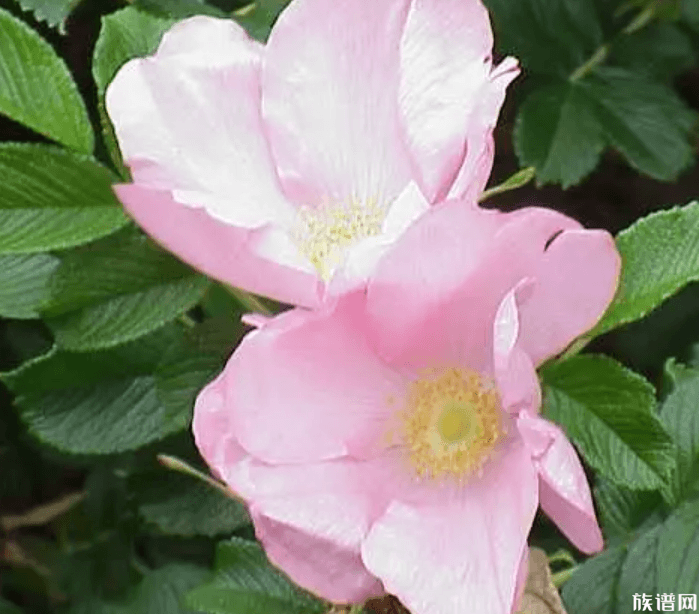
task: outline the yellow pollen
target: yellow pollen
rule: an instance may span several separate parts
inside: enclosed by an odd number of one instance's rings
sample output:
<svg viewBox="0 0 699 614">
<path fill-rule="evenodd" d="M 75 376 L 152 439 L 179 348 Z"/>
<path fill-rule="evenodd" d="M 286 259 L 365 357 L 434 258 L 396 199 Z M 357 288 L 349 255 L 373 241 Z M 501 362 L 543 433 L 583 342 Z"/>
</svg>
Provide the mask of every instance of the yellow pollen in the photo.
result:
<svg viewBox="0 0 699 614">
<path fill-rule="evenodd" d="M 464 369 L 452 368 L 437 374 L 429 374 L 413 382 L 408 391 L 406 404 L 400 415 L 402 441 L 407 449 L 409 459 L 418 476 L 432 478 L 450 477 L 460 479 L 466 478 L 475 472 L 480 473 L 485 462 L 492 456 L 495 446 L 505 432 L 502 424 L 499 397 L 494 387 L 477 373 Z"/>
<path fill-rule="evenodd" d="M 303 207 L 299 210 L 300 227 L 296 231 L 293 236 L 299 250 L 313 265 L 324 280 L 329 281 L 334 271 L 343 261 L 346 249 L 356 242 L 368 237 L 380 235 L 382 226 L 386 213 L 386 208 L 381 206 L 373 199 L 366 202 L 353 201 L 348 205 L 338 205 L 322 206 L 317 208 Z"/>
</svg>

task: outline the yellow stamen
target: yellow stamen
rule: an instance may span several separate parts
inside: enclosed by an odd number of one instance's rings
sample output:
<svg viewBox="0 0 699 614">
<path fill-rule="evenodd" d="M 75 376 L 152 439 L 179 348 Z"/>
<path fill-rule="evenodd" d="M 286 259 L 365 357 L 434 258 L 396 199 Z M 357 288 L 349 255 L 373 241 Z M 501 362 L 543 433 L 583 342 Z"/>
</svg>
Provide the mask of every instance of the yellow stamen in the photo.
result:
<svg viewBox="0 0 699 614">
<path fill-rule="evenodd" d="M 324 280 L 328 282 L 334 271 L 343 261 L 345 250 L 353 244 L 367 237 L 379 235 L 386 212 L 385 207 L 379 206 L 374 200 L 363 203 L 354 201 L 349 205 L 322 206 L 317 208 L 303 207 L 299 210 L 300 227 L 293 235 L 300 251 L 313 265 Z"/>
<path fill-rule="evenodd" d="M 430 373 L 412 383 L 408 391 L 404 408 L 400 413 L 400 435 L 407 450 L 410 463 L 420 477 L 436 478 L 447 477 L 465 479 L 474 473 L 480 473 L 485 462 L 492 456 L 495 446 L 504 433 L 499 398 L 495 389 L 477 373 L 464 369 L 452 368 L 438 373 Z"/>
</svg>

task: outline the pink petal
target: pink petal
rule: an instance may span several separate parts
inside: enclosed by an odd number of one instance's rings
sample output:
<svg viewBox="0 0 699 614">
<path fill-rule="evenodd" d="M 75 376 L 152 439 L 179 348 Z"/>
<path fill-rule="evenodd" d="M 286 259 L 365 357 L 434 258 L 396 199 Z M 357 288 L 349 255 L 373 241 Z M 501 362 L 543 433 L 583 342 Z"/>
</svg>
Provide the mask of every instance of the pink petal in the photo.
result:
<svg viewBox="0 0 699 614">
<path fill-rule="evenodd" d="M 231 415 L 226 406 L 223 373 L 201 391 L 196 399 L 192 424 L 192 430 L 196 444 L 203 458 L 218 477 L 224 479 L 230 467 L 238 464 L 249 456 L 238 443 L 233 433 Z"/>
<path fill-rule="evenodd" d="M 234 415 L 237 437 L 247 451 L 266 462 L 279 463 L 314 461 L 342 456 L 372 445 L 385 429 L 384 421 L 391 412 L 391 399 L 400 397 L 404 386 L 402 377 L 389 369 L 375 356 L 365 341 L 361 319 L 364 298 L 361 292 L 343 298 L 337 305 L 318 312 L 293 311 L 275 319 L 263 328 L 248 335 L 239 346 L 225 369 L 227 402 Z"/>
<path fill-rule="evenodd" d="M 515 596 L 511 610 L 511 614 L 517 614 L 523 597 L 529 571 L 529 548 L 525 547 L 523 551 L 518 570 L 516 579 Z"/>
<path fill-rule="evenodd" d="M 519 418 L 518 427 L 534 456 L 539 473 L 540 501 L 542 508 L 568 538 L 582 551 L 589 554 L 603 550 L 603 538 L 596 517 L 587 479 L 579 459 L 573 447 L 559 427 L 538 417 L 524 415 Z M 543 439 L 547 439 L 547 445 L 542 448 Z"/>
<path fill-rule="evenodd" d="M 384 594 L 383 588 L 380 582 L 366 570 L 358 551 L 342 547 L 332 542 L 270 519 L 260 514 L 253 514 L 257 538 L 262 544 L 271 562 L 278 566 L 297 584 L 323 598 L 336 603 L 360 603 L 368 599 Z"/>
<path fill-rule="evenodd" d="M 536 365 L 566 348 L 572 340 L 593 327 L 603 314 L 613 297 L 618 283 L 621 261 L 610 233 L 599 230 L 579 230 L 562 234 L 550 244 L 532 275 L 537 281 L 535 290 L 530 298 L 522 303 L 520 310 L 522 346 Z"/>
<path fill-rule="evenodd" d="M 529 356 L 518 344 L 520 326 L 517 302 L 517 296 L 530 294 L 533 289 L 532 281 L 526 279 L 507 294 L 499 306 L 495 317 L 494 332 L 494 352 L 495 374 L 501 401 L 503 408 L 512 413 L 527 410 L 533 413 L 538 412 L 541 402 L 541 392 L 535 368 Z"/>
<path fill-rule="evenodd" d="M 114 186 L 115 191 L 130 214 L 144 230 L 166 248 L 176 254 L 190 265 L 223 282 L 288 303 L 310 307 L 319 304 L 320 298 L 319 284 L 317 277 L 299 270 L 281 266 L 275 262 L 257 256 L 254 251 L 256 239 L 265 231 L 252 231 L 232 226 L 216 220 L 201 209 L 195 209 L 175 202 L 169 192 L 148 189 L 132 184 Z"/>
<path fill-rule="evenodd" d="M 507 86 L 519 73 L 517 61 L 513 58 L 506 58 L 489 74 L 489 79 L 480 90 L 477 97 L 477 103 L 470 116 L 467 134 L 466 153 L 460 169 L 448 194 L 450 198 L 462 198 L 475 201 L 479 198 L 487 183 L 492 169 L 494 154 L 493 132 L 499 112 L 504 100 Z"/>
<path fill-rule="evenodd" d="M 491 56 L 493 40 L 487 11 L 479 0 L 413 0 L 401 44 L 400 104 L 408 135 L 422 178 L 422 185 L 426 195 L 432 201 L 445 198 L 462 166 L 460 181 L 465 187 L 454 191 L 451 196 L 460 195 L 478 175 L 484 175 L 481 186 L 474 186 L 474 194 L 479 195 L 489 174 L 493 158 L 481 161 L 502 103 L 506 86 L 518 73 L 516 65 L 508 61 L 504 68 L 492 72 Z"/>
<path fill-rule="evenodd" d="M 395 501 L 388 510 L 373 526 L 361 550 L 366 567 L 383 581 L 386 591 L 396 595 L 413 614 L 462 614 L 467 611 L 482 614 L 502 614 L 510 611 L 514 601 L 518 571 L 537 505 L 537 488 L 536 473 L 522 442 L 514 441 L 491 463 L 482 479 L 474 480 L 463 487 L 445 494 L 441 489 L 436 491 L 437 496 L 420 504 Z"/>
<path fill-rule="evenodd" d="M 329 11 L 327 0 L 295 0 L 281 15 L 269 38 L 263 77 L 263 112 L 274 156 L 287 192 L 313 206 L 324 201 L 345 202 L 352 198 L 364 201 L 371 199 L 387 203 L 400 193 L 412 176 L 398 111 L 399 43 L 408 8 L 408 0 L 336 0 Z"/>
<path fill-rule="evenodd" d="M 525 277 L 530 277 L 545 250 L 546 242 L 559 231 L 580 226 L 576 222 L 554 211 L 536 208 L 527 208 L 508 214 L 483 210 L 463 201 L 450 201 L 428 212 L 412 225 L 381 260 L 368 288 L 368 306 L 376 345 L 382 356 L 388 360 L 413 365 L 428 366 L 433 363 L 463 364 L 477 370 L 492 371 L 493 350 L 492 328 L 497 308 L 506 293 Z"/>
<path fill-rule="evenodd" d="M 125 160 L 132 170 L 134 181 L 146 187 L 173 191 L 174 200 L 195 207 L 202 207 L 219 220 L 239 226 L 256 227 L 271 221 L 288 221 L 294 215 L 294 208 L 282 195 L 265 137 L 260 110 L 260 69 L 262 48 L 250 40 L 241 28 L 232 21 L 198 16 L 179 23 L 166 34 L 157 53 L 149 58 L 132 60 L 121 69 L 107 90 L 106 103 Z"/>
</svg>

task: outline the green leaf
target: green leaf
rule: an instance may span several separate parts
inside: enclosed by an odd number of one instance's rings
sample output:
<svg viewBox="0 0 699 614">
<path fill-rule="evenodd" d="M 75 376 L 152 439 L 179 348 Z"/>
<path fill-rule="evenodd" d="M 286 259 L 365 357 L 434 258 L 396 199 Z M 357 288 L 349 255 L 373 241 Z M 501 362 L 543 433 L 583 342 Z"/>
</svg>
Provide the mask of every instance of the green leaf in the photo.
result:
<svg viewBox="0 0 699 614">
<path fill-rule="evenodd" d="M 101 97 L 104 93 L 107 86 L 115 76 L 119 68 L 130 59 L 136 57 L 144 57 L 155 52 L 163 34 L 174 24 L 174 20 L 160 18 L 143 12 L 131 7 L 127 7 L 103 17 L 101 31 L 95 46 L 93 62 L 93 75 Z"/>
<path fill-rule="evenodd" d="M 217 535 L 228 534 L 251 522 L 243 504 L 225 495 L 211 486 L 200 482 L 190 477 L 168 472 L 159 471 L 145 476 L 140 474 L 135 480 L 133 488 L 141 517 L 163 533 L 169 535 L 189 536 L 202 535 L 213 537 Z"/>
<path fill-rule="evenodd" d="M 660 521 L 659 513 L 662 503 L 662 499 L 657 491 L 645 491 L 633 490 L 613 484 L 607 480 L 600 478 L 596 481 L 594 492 L 600 519 L 605 536 L 609 545 L 615 545 L 619 542 L 626 543 L 633 539 L 639 533 L 652 527 Z"/>
<path fill-rule="evenodd" d="M 564 584 L 561 594 L 568 614 L 615 614 L 614 604 L 618 581 L 626 551 L 625 547 L 615 547 L 607 550 L 601 554 L 588 560 L 580 566 L 569 580 Z"/>
<path fill-rule="evenodd" d="M 654 213 L 636 222 L 618 235 L 616 242 L 622 258 L 622 269 L 620 283 L 615 298 L 602 319 L 589 334 L 591 338 L 624 324 L 641 318 L 688 283 L 699 279 L 699 202 L 693 202 L 688 205 Z"/>
<path fill-rule="evenodd" d="M 29 319 L 39 317 L 39 307 L 44 301 L 48 292 L 48 282 L 59 263 L 58 259 L 48 254 L 36 254 L 32 255 L 8 255 L 0 256 L 0 315 L 8 318 Z"/>
<path fill-rule="evenodd" d="M 679 74 L 691 68 L 696 60 L 690 37 L 680 28 L 674 24 L 664 23 L 652 23 L 630 36 L 620 37 L 612 47 L 609 59 L 611 63 L 619 65 L 641 76 L 666 82 L 671 85 L 674 78 Z"/>
<path fill-rule="evenodd" d="M 190 410 L 199 391 L 221 371 L 227 359 L 242 336 L 243 332 L 241 323 L 228 317 L 211 319 L 187 331 L 181 343 L 174 344 L 159 367 L 156 374 L 159 399 L 175 414 Z"/>
<path fill-rule="evenodd" d="M 601 67 L 580 82 L 593 100 L 597 117 L 604 130 L 607 141 L 625 157 L 632 167 L 654 178 L 665 181 L 674 180 L 693 160 L 693 148 L 689 138 L 692 127 L 696 120 L 696 113 L 690 110 L 671 88 L 661 83 L 645 79 L 641 76 L 625 69 L 610 67 Z"/>
<path fill-rule="evenodd" d="M 27 363 L 15 371 L 3 375 L 2 379 L 15 394 L 21 417 L 32 434 L 44 442 L 58 449 L 75 454 L 109 454 L 134 449 L 186 428 L 191 417 L 191 411 L 175 416 L 158 399 L 154 374 L 163 354 L 176 338 L 178 329 L 168 327 L 152 335 L 107 351 L 88 353 L 74 353 L 55 349 L 45 356 Z"/>
<path fill-rule="evenodd" d="M 91 152 L 94 144 L 92 129 L 84 104 L 65 64 L 48 44 L 34 31 L 7 11 L 0 9 L 0 32 L 4 33 L 0 40 L 0 112 L 38 132 L 70 148 L 87 153 Z"/>
<path fill-rule="evenodd" d="M 167 18 L 181 19 L 196 15 L 207 15 L 217 17 L 225 17 L 226 13 L 214 6 L 209 5 L 203 0 L 134 0 L 134 4 L 139 8 L 160 17 Z"/>
<path fill-rule="evenodd" d="M 62 34 L 65 34 L 65 22 L 67 17 L 82 0 L 18 0 L 19 3 L 23 10 L 32 12 L 37 20 L 46 22 L 50 26 L 57 27 Z"/>
<path fill-rule="evenodd" d="M 658 536 L 656 564 L 656 571 L 659 589 L 665 592 L 670 592 L 680 594 L 694 594 L 699 592 L 699 500 L 694 500 L 684 504 L 665 522 Z"/>
<path fill-rule="evenodd" d="M 579 355 L 562 362 L 551 364 L 541 372 L 545 384 L 544 411 L 547 417 L 561 425 L 589 464 L 614 483 L 636 489 L 652 489 L 660 487 L 668 481 L 674 466 L 673 444 L 654 411 L 655 403 L 654 389 L 644 378 L 604 356 Z"/>
<path fill-rule="evenodd" d="M 656 568 L 658 536 L 663 527 L 656 526 L 642 535 L 630 545 L 620 571 L 616 593 L 617 598 L 615 614 L 630 614 L 634 611 L 632 595 L 653 592 L 658 585 L 656 577 Z"/>
<path fill-rule="evenodd" d="M 138 337 L 159 327 L 191 308 L 199 301 L 210 284 L 208 280 L 157 247 L 144 236 L 128 229 L 111 237 L 62 255 L 62 262 L 52 278 L 50 299 L 45 306 L 45 313 L 54 317 L 47 321 L 55 334 L 57 343 L 67 349 L 83 351 L 113 346 Z"/>
<path fill-rule="evenodd" d="M 193 611 L 183 605 L 183 597 L 185 593 L 203 581 L 207 573 L 204 569 L 190 564 L 180 563 L 172 563 L 147 574 L 137 588 L 125 612 L 131 613 L 136 612 L 146 614 L 189 614 Z"/>
<path fill-rule="evenodd" d="M 279 571 L 268 562 L 259 544 L 234 537 L 230 541 L 219 543 L 215 567 L 216 573 L 211 581 L 191 591 L 186 598 L 186 603 L 195 610 L 212 614 L 320 614 L 330 608 L 327 604 L 318 600 L 295 586 Z"/>
<path fill-rule="evenodd" d="M 521 164 L 535 166 L 538 185 L 549 183 L 560 183 L 565 188 L 577 183 L 595 168 L 605 144 L 602 128 L 593 112 L 585 91 L 576 82 L 564 81 L 535 90 L 521 106 L 514 132 L 515 149 Z"/>
<path fill-rule="evenodd" d="M 602 31 L 593 3 L 574 0 L 558 0 L 554 2 L 547 0 L 485 0 L 492 15 L 496 37 L 502 52 L 515 55 L 529 71 L 567 76 L 587 59 L 602 42 Z"/>
<path fill-rule="evenodd" d="M 130 59 L 136 57 L 144 57 L 155 52 L 163 34 L 173 25 L 174 20 L 156 17 L 140 11 L 131 6 L 102 17 L 102 27 L 94 50 L 92 70 L 98 91 L 98 106 L 103 133 L 108 150 L 117 167 L 123 170 L 123 163 L 111 122 L 106 112 L 104 96 L 107 87 L 117 73 L 118 69 Z"/>
<path fill-rule="evenodd" d="M 675 493 L 678 498 L 685 496 L 693 487 L 699 478 L 699 411 L 697 411 L 697 399 L 699 399 L 699 370 L 671 364 L 665 367 L 670 371 L 675 382 L 673 389 L 663 403 L 660 414 L 661 419 L 676 445 L 677 463 L 677 472 L 675 484 Z"/>
<path fill-rule="evenodd" d="M 109 171 L 89 158 L 44 145 L 3 143 L 0 148 L 0 253 L 28 253 L 70 247 L 88 242 L 111 233 L 128 222 L 110 187 L 114 177 Z"/>
<path fill-rule="evenodd" d="M 244 27 L 250 36 L 261 42 L 266 42 L 273 25 L 280 14 L 291 0 L 258 0 L 249 4 L 233 14 L 235 20 Z"/>
</svg>

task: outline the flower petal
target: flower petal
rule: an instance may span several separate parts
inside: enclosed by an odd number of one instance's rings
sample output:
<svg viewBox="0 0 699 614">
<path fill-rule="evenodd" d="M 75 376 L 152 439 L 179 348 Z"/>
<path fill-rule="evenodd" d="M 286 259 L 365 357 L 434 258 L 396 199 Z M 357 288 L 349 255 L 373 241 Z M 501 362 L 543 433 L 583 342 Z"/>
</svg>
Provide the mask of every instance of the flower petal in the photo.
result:
<svg viewBox="0 0 699 614">
<path fill-rule="evenodd" d="M 358 549 L 344 548 L 333 542 L 313 534 L 302 531 L 280 522 L 270 519 L 263 515 L 253 513 L 253 519 L 258 540 L 262 543 L 270 561 L 282 569 L 295 583 L 325 599 L 337 603 L 358 603 L 384 594 L 382 584 L 366 570 Z M 316 520 L 325 518 L 326 509 L 322 508 L 315 517 Z"/>
<path fill-rule="evenodd" d="M 516 581 L 528 534 L 537 506 L 537 488 L 536 473 L 523 444 L 516 440 L 493 461 L 482 479 L 473 481 L 460 489 L 453 488 L 450 497 L 440 490 L 435 491 L 440 495 L 421 504 L 395 501 L 373 526 L 362 548 L 362 556 L 367 568 L 382 580 L 388 592 L 396 595 L 413 614 L 461 614 L 466 611 L 482 614 L 502 614 L 510 611 L 515 598 Z"/>
<path fill-rule="evenodd" d="M 464 201 L 450 201 L 431 210 L 412 225 L 381 260 L 368 288 L 368 304 L 374 340 L 380 354 L 389 361 L 414 366 L 429 366 L 434 363 L 463 364 L 477 370 L 491 371 L 493 358 L 493 324 L 497 308 L 507 292 L 535 269 L 551 236 L 563 230 L 580 227 L 575 221 L 554 211 L 531 207 L 507 214 L 480 209 Z"/>
<path fill-rule="evenodd" d="M 130 214 L 154 239 L 194 267 L 223 282 L 288 303 L 311 307 L 319 304 L 320 299 L 319 282 L 315 275 L 281 265 L 256 254 L 256 243 L 266 230 L 254 231 L 235 227 L 219 221 L 200 209 L 195 209 L 175 202 L 169 192 L 149 189 L 133 184 L 114 186 L 115 191 Z"/>
<path fill-rule="evenodd" d="M 106 104 L 125 160 L 132 170 L 134 181 L 146 187 L 171 190 L 176 201 L 195 207 L 203 207 L 217 219 L 239 226 L 256 227 L 271 221 L 288 222 L 294 214 L 294 208 L 282 195 L 265 137 L 260 110 L 260 69 L 262 48 L 249 39 L 242 28 L 232 21 L 199 16 L 178 23 L 166 34 L 157 53 L 152 57 L 129 61 L 119 72 L 106 92 Z"/>
<path fill-rule="evenodd" d="M 547 248 L 537 267 L 531 274 L 537 281 L 536 286 L 530 297 L 520 307 L 522 345 L 536 366 L 566 348 L 575 338 L 593 327 L 603 314 L 613 297 L 618 283 L 621 261 L 612 237 L 604 230 L 579 230 L 563 233 L 554 239 Z"/>
<path fill-rule="evenodd" d="M 291 311 L 276 318 L 263 328 L 248 335 L 236 350 L 225 369 L 227 403 L 233 412 L 237 435 L 243 447 L 253 455 L 267 462 L 282 463 L 313 461 L 339 457 L 374 444 L 384 429 L 384 421 L 390 413 L 389 400 L 403 393 L 403 378 L 385 366 L 372 352 L 365 341 L 361 316 L 363 292 L 344 297 L 335 305 L 318 312 Z"/>
<path fill-rule="evenodd" d="M 476 105 L 471 113 L 467 130 L 468 138 L 465 155 L 455 180 L 448 194 L 449 198 L 462 198 L 475 201 L 479 198 L 489 180 L 494 158 L 494 146 L 493 133 L 499 112 L 504 100 L 507 86 L 519 73 L 517 60 L 513 58 L 505 58 L 490 74 L 488 80 L 478 92 Z"/>
<path fill-rule="evenodd" d="M 326 0 L 295 0 L 281 15 L 269 38 L 263 75 L 263 112 L 272 148 L 286 192 L 304 200 L 307 205 L 318 205 L 325 201 L 345 202 L 349 200 L 389 202 L 396 197 L 413 176 L 399 117 L 397 99 L 399 68 L 399 43 L 408 8 L 408 0 L 336 0 L 329 11 Z"/>
<path fill-rule="evenodd" d="M 561 430 L 555 425 L 538 417 L 523 415 L 518 419 L 518 426 L 534 455 L 540 478 L 540 503 L 542 508 L 568 538 L 582 551 L 588 554 L 600 551 L 603 547 L 603 537 L 597 521 L 587 479 L 576 452 Z M 542 452 L 541 445 L 542 439 L 548 439 L 548 444 Z"/>
<path fill-rule="evenodd" d="M 520 329 L 517 301 L 517 296 L 531 293 L 533 286 L 532 282 L 526 278 L 506 295 L 497 310 L 494 327 L 494 353 L 495 375 L 503 408 L 512 413 L 527 410 L 533 413 L 538 412 L 541 401 L 541 392 L 535 368 L 529 356 L 517 343 Z"/>
<path fill-rule="evenodd" d="M 470 180 L 475 181 L 476 169 L 485 177 L 474 194 L 478 195 L 489 175 L 492 156 L 478 168 L 477 163 L 486 149 L 508 84 L 518 73 L 515 62 L 507 61 L 504 68 L 492 72 L 491 56 L 493 40 L 487 11 L 479 0 L 413 0 L 401 42 L 400 104 L 414 158 L 420 170 L 423 188 L 429 200 L 436 201 L 446 197 L 462 165 L 460 181 L 467 188 Z M 462 190 L 456 190 L 452 195 L 461 195 Z"/>
</svg>

